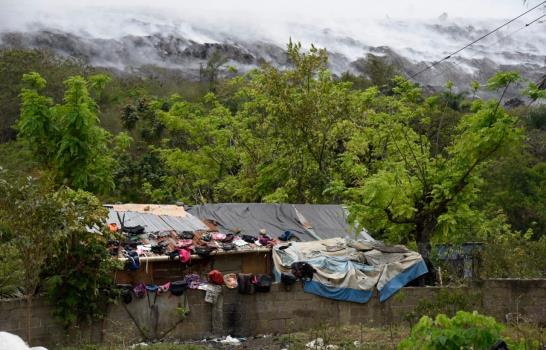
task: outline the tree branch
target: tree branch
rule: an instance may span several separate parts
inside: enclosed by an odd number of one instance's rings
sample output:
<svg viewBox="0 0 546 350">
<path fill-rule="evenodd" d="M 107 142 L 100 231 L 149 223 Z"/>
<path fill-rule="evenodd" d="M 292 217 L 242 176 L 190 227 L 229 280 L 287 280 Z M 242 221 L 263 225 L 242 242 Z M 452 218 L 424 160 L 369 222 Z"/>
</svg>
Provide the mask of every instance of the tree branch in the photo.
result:
<svg viewBox="0 0 546 350">
<path fill-rule="evenodd" d="M 424 171 L 421 167 L 418 161 L 411 145 L 407 136 L 407 135 L 406 131 L 402 128 L 403 133 L 407 144 L 414 159 L 419 172 L 421 173 L 422 181 L 424 188 L 424 193 L 428 188 L 428 184 L 426 179 L 426 175 Z"/>
<path fill-rule="evenodd" d="M 407 224 L 414 223 L 414 220 L 406 219 L 396 218 L 390 209 L 390 207 L 392 203 L 394 200 L 394 195 L 393 197 L 389 203 L 386 208 L 383 209 L 389 221 L 393 223 L 400 224 Z"/>
<path fill-rule="evenodd" d="M 398 224 L 409 224 L 414 223 L 414 220 L 408 219 L 403 219 L 395 217 L 391 210 L 390 210 L 389 207 L 385 208 L 384 207 L 384 211 L 387 216 L 388 220 L 393 223 Z"/>
<path fill-rule="evenodd" d="M 392 131 L 389 127 L 388 131 L 396 147 L 404 162 L 407 169 L 409 170 L 409 163 L 399 147 L 397 143 L 396 139 L 392 133 Z M 407 172 L 406 173 L 410 185 L 412 185 L 412 181 L 411 178 Z M 419 177 L 418 178 L 420 181 Z"/>
<path fill-rule="evenodd" d="M 508 83 L 505 87 L 501 95 L 501 96 L 498 101 L 494 111 L 493 116 L 496 116 L 496 114 L 500 105 L 501 102 L 507 90 L 511 83 L 512 82 L 508 82 Z"/>
</svg>

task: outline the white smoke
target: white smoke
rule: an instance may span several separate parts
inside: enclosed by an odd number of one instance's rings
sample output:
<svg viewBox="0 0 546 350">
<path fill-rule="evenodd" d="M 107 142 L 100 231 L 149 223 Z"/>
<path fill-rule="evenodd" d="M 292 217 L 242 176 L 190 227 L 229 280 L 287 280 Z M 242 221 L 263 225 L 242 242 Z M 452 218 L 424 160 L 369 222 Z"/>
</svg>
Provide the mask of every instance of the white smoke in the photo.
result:
<svg viewBox="0 0 546 350">
<path fill-rule="evenodd" d="M 128 36 L 141 37 L 152 35 L 179 37 L 199 43 L 217 43 L 248 44 L 264 42 L 284 48 L 290 37 L 307 46 L 311 44 L 327 48 L 330 52 L 342 55 L 351 61 L 364 56 L 374 47 L 386 46 L 405 58 L 415 62 L 430 62 L 440 59 L 505 21 L 507 17 L 514 17 L 537 2 L 529 1 L 525 7 L 520 0 L 435 0 L 417 1 L 401 0 L 344 1 L 278 0 L 272 2 L 236 0 L 232 1 L 209 0 L 191 1 L 157 0 L 117 0 L 113 5 L 107 0 L 80 0 L 76 1 L 58 0 L 43 1 L 19 0 L 2 0 L 0 7 L 0 32 L 33 32 L 46 29 L 75 34 L 85 39 L 103 39 L 118 40 Z M 526 24 L 545 12 L 538 9 L 453 58 L 452 62 L 460 62 L 463 69 L 474 70 L 464 60 L 489 58 L 499 64 L 532 64 L 542 66 L 546 55 L 546 24 L 538 22 L 526 28 Z M 157 63 L 158 56 L 147 51 L 142 60 Z M 113 56 L 110 65 L 118 67 L 125 63 Z M 96 60 L 108 65 L 109 55 Z M 445 11 L 449 14 L 437 17 Z"/>
</svg>

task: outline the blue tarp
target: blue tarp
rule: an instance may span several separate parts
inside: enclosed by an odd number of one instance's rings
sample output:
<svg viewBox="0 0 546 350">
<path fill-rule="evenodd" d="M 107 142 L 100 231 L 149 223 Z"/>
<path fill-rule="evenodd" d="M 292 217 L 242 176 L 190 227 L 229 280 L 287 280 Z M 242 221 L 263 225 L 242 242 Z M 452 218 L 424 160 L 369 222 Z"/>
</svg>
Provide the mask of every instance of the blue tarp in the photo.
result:
<svg viewBox="0 0 546 350">
<path fill-rule="evenodd" d="M 360 303 L 364 303 L 368 302 L 371 297 L 373 293 L 371 290 L 360 290 L 349 288 L 343 288 L 331 287 L 327 286 L 315 281 L 304 281 L 304 291 L 309 293 L 335 300 L 347 301 Z"/>
<path fill-rule="evenodd" d="M 428 269 L 424 261 L 421 260 L 409 268 L 399 274 L 384 285 L 379 291 L 380 297 L 380 301 L 382 302 L 386 300 L 403 287 L 408 283 L 413 280 L 427 273 Z"/>
</svg>

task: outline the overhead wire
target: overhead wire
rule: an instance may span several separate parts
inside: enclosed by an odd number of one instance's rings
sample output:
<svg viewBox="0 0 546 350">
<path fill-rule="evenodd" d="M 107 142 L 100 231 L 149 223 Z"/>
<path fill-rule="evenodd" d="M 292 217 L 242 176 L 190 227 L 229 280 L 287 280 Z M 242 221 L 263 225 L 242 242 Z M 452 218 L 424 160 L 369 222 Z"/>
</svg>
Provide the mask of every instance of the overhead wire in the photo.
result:
<svg viewBox="0 0 546 350">
<path fill-rule="evenodd" d="M 543 18 L 546 17 L 546 13 L 537 18 L 528 23 L 527 23 L 515 30 L 509 33 L 508 34 L 497 39 L 494 44 L 496 44 L 500 43 L 504 41 L 513 35 L 535 23 L 539 21 Z M 455 68 L 448 65 L 445 69 L 438 73 L 433 76 L 432 79 L 444 74 L 445 72 L 453 68 Z M 459 66 L 464 62 L 452 62 L 453 67 L 454 66 Z M 479 54 L 479 52 L 477 52 L 467 60 L 471 60 Z M 542 23 L 544 22 L 540 22 L 538 23 Z M 454 57 L 449 57 L 452 58 Z"/>
<path fill-rule="evenodd" d="M 532 8 L 517 16 L 508 21 L 492 30 L 469 43 L 457 50 L 449 54 L 445 57 L 438 61 L 434 62 L 431 64 L 410 76 L 410 79 L 412 79 L 426 71 L 432 68 L 440 63 L 449 59 L 453 56 L 457 54 L 478 42 L 484 39 L 492 34 L 496 32 L 520 18 L 533 11 L 546 3 L 546 1 L 542 1 L 542 2 Z"/>
</svg>

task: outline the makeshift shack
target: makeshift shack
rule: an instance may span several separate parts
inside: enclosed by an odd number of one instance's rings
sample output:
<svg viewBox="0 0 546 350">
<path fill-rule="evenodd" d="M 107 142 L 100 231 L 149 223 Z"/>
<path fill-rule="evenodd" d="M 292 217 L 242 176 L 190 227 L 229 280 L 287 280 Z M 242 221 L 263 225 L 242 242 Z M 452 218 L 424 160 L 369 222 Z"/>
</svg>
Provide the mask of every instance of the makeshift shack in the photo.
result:
<svg viewBox="0 0 546 350">
<path fill-rule="evenodd" d="M 184 284 L 184 288 L 204 289 L 215 294 L 221 293 L 222 275 L 231 275 L 228 285 L 246 294 L 255 290 L 268 291 L 272 282 L 284 283 L 287 288 L 301 280 L 306 292 L 333 299 L 364 303 L 370 299 L 375 288 L 379 291 L 380 300 L 384 301 L 410 281 L 426 273 L 427 269 L 420 255 L 401 246 L 386 246 L 375 240 L 364 230 L 349 224 L 346 209 L 340 205 L 262 204 L 231 203 L 194 206 L 186 210 L 183 206 L 134 204 L 109 205 L 108 224 L 111 230 L 118 233 L 119 239 L 108 243 L 113 256 L 125 262 L 126 270 L 116 274 L 116 283 L 131 287 L 136 294 L 143 288 L 153 293 L 159 288 L 168 290 L 172 283 Z"/>
<path fill-rule="evenodd" d="M 133 266 L 117 273 L 115 281 L 120 284 L 163 284 L 171 281 L 183 279 L 185 275 L 194 273 L 202 275 L 211 270 L 217 269 L 225 273 L 241 273 L 266 274 L 271 272 L 271 249 L 260 245 L 253 244 L 243 241 L 237 244 L 227 245 L 230 236 L 224 234 L 216 235 L 214 240 L 211 230 L 200 220 L 186 211 L 182 206 L 170 205 L 122 204 L 124 205 L 107 205 L 109 212 L 107 223 L 112 230 L 123 233 L 125 239 L 118 242 L 110 242 L 110 248 L 113 255 L 127 263 L 131 259 L 127 255 L 129 251 L 135 251 L 138 255 L 138 266 Z M 174 254 L 181 247 L 180 243 L 187 245 L 183 248 L 194 248 L 194 243 L 205 243 L 210 248 L 210 254 L 204 253 L 198 254 L 190 250 L 189 260 L 182 262 L 179 255 Z M 210 241 L 193 239 L 197 236 L 211 235 Z"/>
</svg>

